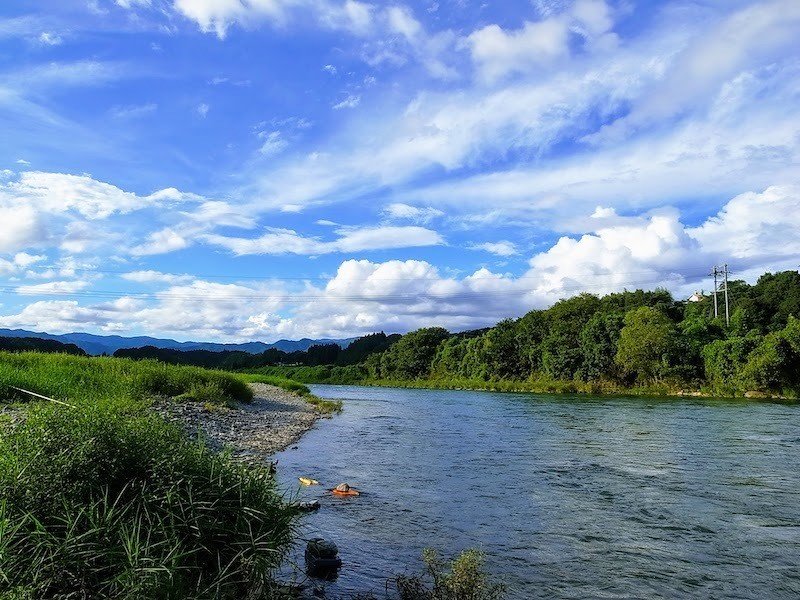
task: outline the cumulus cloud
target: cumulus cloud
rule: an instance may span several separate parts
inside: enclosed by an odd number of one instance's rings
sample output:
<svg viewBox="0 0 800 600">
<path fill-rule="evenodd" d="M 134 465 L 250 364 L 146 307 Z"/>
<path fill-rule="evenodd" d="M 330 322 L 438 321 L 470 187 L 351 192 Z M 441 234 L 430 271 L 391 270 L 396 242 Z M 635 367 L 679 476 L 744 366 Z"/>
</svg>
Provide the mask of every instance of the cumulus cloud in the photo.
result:
<svg viewBox="0 0 800 600">
<path fill-rule="evenodd" d="M 495 24 L 488 25 L 470 34 L 465 40 L 480 79 L 491 83 L 511 73 L 526 73 L 541 67 L 550 65 L 570 54 L 570 36 L 575 33 L 582 35 L 590 44 L 597 45 L 598 38 L 604 37 L 604 46 L 610 46 L 617 38 L 608 32 L 613 25 L 609 7 L 603 0 L 577 0 L 570 11 L 552 15 L 539 21 L 527 21 L 520 29 L 508 31 Z"/>
<path fill-rule="evenodd" d="M 0 252 L 12 252 L 37 245 L 46 239 L 47 233 L 36 211 L 30 206 L 5 206 L 0 205 L 0 221 L 3 225 L 3 231 L 0 237 Z"/>
<path fill-rule="evenodd" d="M 23 252 L 19 252 L 8 259 L 0 258 L 0 276 L 6 276 L 18 273 L 23 270 L 33 265 L 46 259 L 46 256 L 42 255 L 33 255 Z"/>
<path fill-rule="evenodd" d="M 157 208 L 168 211 L 189 203 L 195 204 L 203 200 L 200 196 L 182 192 L 174 188 L 167 188 L 145 195 L 125 191 L 114 185 L 94 179 L 90 176 L 31 171 L 20 174 L 18 178 L 0 184 L 0 219 L 5 225 L 0 241 L 0 252 L 11 252 L 36 247 L 53 247 L 69 253 L 81 253 L 115 241 L 119 243 L 123 228 L 129 237 L 136 229 L 133 222 L 121 223 L 120 218 Z M 205 204 L 201 204 L 199 215 L 209 208 Z M 150 223 L 143 223 L 138 228 L 148 227 Z"/>
</svg>

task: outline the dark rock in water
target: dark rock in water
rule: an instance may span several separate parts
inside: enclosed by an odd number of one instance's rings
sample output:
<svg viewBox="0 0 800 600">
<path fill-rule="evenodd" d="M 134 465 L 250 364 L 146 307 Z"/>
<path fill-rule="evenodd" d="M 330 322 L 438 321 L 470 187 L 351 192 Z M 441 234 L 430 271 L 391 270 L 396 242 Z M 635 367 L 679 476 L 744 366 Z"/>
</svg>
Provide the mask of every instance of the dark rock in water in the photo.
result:
<svg viewBox="0 0 800 600">
<path fill-rule="evenodd" d="M 312 500 L 310 501 L 303 501 L 299 502 L 298 507 L 301 511 L 310 512 L 318 510 L 321 506 L 319 500 Z"/>
<path fill-rule="evenodd" d="M 328 579 L 336 577 L 337 570 L 341 567 L 342 562 L 338 555 L 338 548 L 335 543 L 319 538 L 314 538 L 308 542 L 305 552 L 305 557 L 307 572 L 310 576 Z"/>
</svg>

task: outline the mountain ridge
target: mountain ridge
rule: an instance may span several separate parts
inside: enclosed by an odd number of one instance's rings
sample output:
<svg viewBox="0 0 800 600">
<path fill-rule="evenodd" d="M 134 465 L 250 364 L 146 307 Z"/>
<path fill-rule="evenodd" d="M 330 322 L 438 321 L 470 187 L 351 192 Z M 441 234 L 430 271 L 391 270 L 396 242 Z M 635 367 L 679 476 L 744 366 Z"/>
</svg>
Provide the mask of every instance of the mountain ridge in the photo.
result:
<svg viewBox="0 0 800 600">
<path fill-rule="evenodd" d="M 273 343 L 255 341 L 240 343 L 224 343 L 191 341 L 181 342 L 168 338 L 157 338 L 149 336 L 140 336 L 100 335 L 81 332 L 74 332 L 62 334 L 53 334 L 20 329 L 8 329 L 0 328 L 0 336 L 11 337 L 33 337 L 43 339 L 50 339 L 77 345 L 90 355 L 114 354 L 117 349 L 151 346 L 180 350 L 240 351 L 257 354 L 274 347 L 285 352 L 303 351 L 316 344 L 338 344 L 345 349 L 355 338 L 334 339 L 328 338 L 315 339 L 305 338 L 298 340 L 281 339 Z"/>
</svg>

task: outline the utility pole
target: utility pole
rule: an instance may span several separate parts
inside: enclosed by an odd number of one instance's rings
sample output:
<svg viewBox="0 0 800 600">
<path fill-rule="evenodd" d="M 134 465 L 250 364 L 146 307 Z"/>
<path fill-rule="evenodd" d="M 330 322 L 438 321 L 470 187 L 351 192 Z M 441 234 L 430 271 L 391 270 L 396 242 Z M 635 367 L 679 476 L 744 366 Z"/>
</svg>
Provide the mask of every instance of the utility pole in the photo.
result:
<svg viewBox="0 0 800 600">
<path fill-rule="evenodd" d="M 716 319 L 718 316 L 718 302 L 717 298 L 718 284 L 718 275 L 719 271 L 716 265 L 714 265 L 711 275 L 713 275 L 714 281 L 713 293 L 714 311 L 714 318 Z"/>
<path fill-rule="evenodd" d="M 730 322 L 729 307 L 728 282 L 728 278 L 729 272 L 727 262 L 724 266 L 724 282 L 725 306 L 726 326 L 729 326 Z"/>
<path fill-rule="evenodd" d="M 713 293 L 714 299 L 714 318 L 718 318 L 719 314 L 718 301 L 718 292 L 724 291 L 725 312 L 726 326 L 729 326 L 730 322 L 730 309 L 728 289 L 728 279 L 729 273 L 727 262 L 721 270 L 715 265 L 712 271 L 709 275 L 713 276 L 714 280 L 714 289 Z M 719 280 L 719 276 L 723 277 L 722 283 L 724 290 L 720 285 Z"/>
</svg>

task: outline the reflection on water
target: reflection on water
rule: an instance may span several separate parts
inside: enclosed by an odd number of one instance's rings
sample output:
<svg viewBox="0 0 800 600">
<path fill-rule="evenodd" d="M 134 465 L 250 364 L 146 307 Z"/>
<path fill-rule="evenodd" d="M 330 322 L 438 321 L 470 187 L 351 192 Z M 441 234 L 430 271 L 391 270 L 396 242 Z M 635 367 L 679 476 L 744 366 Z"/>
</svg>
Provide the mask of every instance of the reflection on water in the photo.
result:
<svg viewBox="0 0 800 600">
<path fill-rule="evenodd" d="M 278 454 L 280 485 L 296 494 L 297 476 L 318 478 L 323 485 L 300 490 L 302 499 L 321 498 L 322 510 L 305 517 L 302 533 L 307 538 L 320 535 L 336 542 L 345 564 L 337 581 L 326 585 L 329 597 L 346 596 L 352 591 L 383 593 L 386 579 L 395 573 L 419 569 L 421 549 L 432 546 L 448 556 L 473 546 L 486 552 L 488 567 L 508 585 L 510 598 L 664 597 L 795 598 L 800 596 L 800 406 L 747 402 L 592 398 L 330 386 L 311 386 L 318 396 L 346 399 L 344 414 L 319 423 L 296 447 Z M 365 492 L 356 499 L 331 498 L 323 490 L 344 481 Z"/>
</svg>

